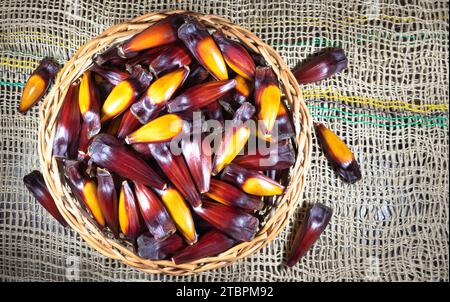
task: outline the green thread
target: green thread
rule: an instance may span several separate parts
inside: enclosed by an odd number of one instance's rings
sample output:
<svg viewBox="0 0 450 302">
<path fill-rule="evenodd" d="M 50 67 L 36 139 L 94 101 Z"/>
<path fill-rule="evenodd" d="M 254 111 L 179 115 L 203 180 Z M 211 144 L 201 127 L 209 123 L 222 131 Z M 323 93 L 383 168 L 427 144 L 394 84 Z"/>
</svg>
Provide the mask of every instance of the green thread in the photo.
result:
<svg viewBox="0 0 450 302">
<path fill-rule="evenodd" d="M 398 124 L 389 124 L 376 122 L 364 121 L 356 121 L 349 119 L 345 117 L 333 115 L 329 116 L 313 113 L 310 114 L 314 117 L 329 119 L 339 119 L 354 124 L 358 123 L 365 124 L 369 124 L 378 126 L 383 127 L 403 127 L 416 125 L 433 126 L 437 125 L 444 127 L 448 127 L 447 123 L 436 122 L 426 123 L 435 120 L 447 121 L 449 117 L 445 116 L 436 116 L 427 118 L 422 116 L 389 117 L 385 117 L 377 115 L 372 114 L 360 113 L 355 114 L 355 113 L 348 112 L 338 108 L 330 108 L 322 107 L 318 106 L 308 105 L 309 110 L 310 109 L 322 111 L 333 111 L 341 113 L 348 116 L 355 117 L 363 117 L 374 118 L 378 120 L 396 121 L 412 119 L 418 121 Z M 12 83 L 13 82 L 0 81 L 0 85 L 15 87 L 24 87 L 26 84 L 18 82 Z"/>
<path fill-rule="evenodd" d="M 0 85 L 10 86 L 15 87 L 23 87 L 26 85 L 23 83 L 17 82 L 15 83 L 0 81 Z"/>
<path fill-rule="evenodd" d="M 311 112 L 311 116 L 319 118 L 330 119 L 339 119 L 347 122 L 353 124 L 359 124 L 357 123 L 368 125 L 373 125 L 381 127 L 385 127 L 389 128 L 396 127 L 404 127 L 417 125 L 421 125 L 429 127 L 438 125 L 447 128 L 449 124 L 437 122 L 429 123 L 424 123 L 419 121 L 415 122 L 410 122 L 398 124 L 390 124 L 374 122 L 366 121 L 358 121 L 360 120 L 355 121 L 344 117 L 338 116 L 328 116 L 312 113 Z"/>
<path fill-rule="evenodd" d="M 277 46 L 306 46 L 327 47 L 343 47 L 344 42 L 338 41 L 332 41 L 325 38 L 311 38 L 306 40 L 295 42 L 297 43 L 275 43 L 277 42 L 272 43 L 272 46 L 276 47 Z"/>
<path fill-rule="evenodd" d="M 411 119 L 416 120 L 414 119 L 427 121 L 440 120 L 448 120 L 448 116 L 435 116 L 427 118 L 422 116 L 415 116 L 393 117 L 385 117 L 377 115 L 372 114 L 360 113 L 354 113 L 348 112 L 338 108 L 321 107 L 319 106 L 307 105 L 309 109 L 314 109 L 322 111 L 334 111 L 339 112 L 346 115 L 354 117 L 366 117 L 385 120 L 390 121 L 406 120 Z"/>
</svg>

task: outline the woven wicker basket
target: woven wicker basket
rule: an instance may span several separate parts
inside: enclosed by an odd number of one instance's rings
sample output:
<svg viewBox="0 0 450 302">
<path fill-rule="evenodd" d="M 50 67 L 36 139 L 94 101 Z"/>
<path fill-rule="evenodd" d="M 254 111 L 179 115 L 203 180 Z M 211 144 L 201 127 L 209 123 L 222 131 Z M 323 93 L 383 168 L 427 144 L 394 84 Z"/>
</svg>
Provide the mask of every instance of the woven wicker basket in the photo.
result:
<svg viewBox="0 0 450 302">
<path fill-rule="evenodd" d="M 55 84 L 45 99 L 40 109 L 39 154 L 43 175 L 60 211 L 71 227 L 79 233 L 91 246 L 104 255 L 111 258 L 120 260 L 128 265 L 148 273 L 164 273 L 174 275 L 185 275 L 213 269 L 227 265 L 241 258 L 251 255 L 273 240 L 280 232 L 286 224 L 292 212 L 300 202 L 300 195 L 303 189 L 305 181 L 305 176 L 309 166 L 311 150 L 311 118 L 302 98 L 300 89 L 292 73 L 274 49 L 264 43 L 252 33 L 220 17 L 180 11 L 172 11 L 160 13 L 151 13 L 136 18 L 128 22 L 113 26 L 80 48 L 58 74 Z M 251 242 L 244 242 L 217 256 L 203 259 L 190 263 L 179 265 L 167 260 L 157 261 L 142 259 L 124 244 L 104 234 L 96 225 L 91 218 L 73 197 L 68 188 L 62 183 L 58 166 L 56 161 L 52 154 L 52 146 L 56 128 L 55 121 L 70 83 L 77 79 L 91 65 L 93 56 L 97 53 L 104 51 L 108 46 L 125 40 L 146 28 L 153 23 L 173 13 L 183 13 L 195 16 L 209 28 L 219 28 L 228 36 L 239 40 L 257 53 L 261 54 L 274 70 L 285 93 L 286 99 L 290 103 L 296 130 L 296 135 L 294 139 L 298 152 L 296 164 L 290 170 L 290 182 L 285 194 L 277 204 L 275 211 L 271 211 L 264 224 Z"/>
</svg>

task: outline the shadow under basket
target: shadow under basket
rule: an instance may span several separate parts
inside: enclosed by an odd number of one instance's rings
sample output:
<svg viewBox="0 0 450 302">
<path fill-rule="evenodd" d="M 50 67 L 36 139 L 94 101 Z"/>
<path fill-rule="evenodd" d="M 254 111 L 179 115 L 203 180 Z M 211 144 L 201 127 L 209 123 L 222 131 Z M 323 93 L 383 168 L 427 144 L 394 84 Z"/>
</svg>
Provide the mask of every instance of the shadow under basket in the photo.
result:
<svg viewBox="0 0 450 302">
<path fill-rule="evenodd" d="M 44 178 L 59 210 L 72 228 L 92 247 L 107 257 L 119 260 L 132 267 L 148 273 L 163 273 L 173 275 L 188 275 L 222 267 L 255 253 L 274 239 L 288 222 L 292 212 L 301 202 L 300 197 L 305 184 L 305 177 L 309 167 L 311 152 L 311 116 L 302 98 L 300 88 L 290 70 L 275 50 L 263 42 L 251 32 L 238 26 L 221 17 L 181 11 L 168 11 L 166 12 L 150 13 L 110 28 L 81 47 L 59 72 L 54 85 L 44 101 L 40 109 L 39 142 L 39 157 Z M 169 260 L 150 260 L 141 258 L 123 241 L 115 239 L 98 228 L 91 217 L 78 203 L 60 177 L 59 165 L 52 153 L 52 147 L 55 133 L 57 116 L 70 84 L 81 76 L 92 63 L 92 58 L 112 45 L 122 42 L 156 22 L 173 13 L 183 13 L 195 17 L 210 29 L 219 29 L 227 36 L 239 41 L 255 52 L 263 56 L 267 63 L 271 66 L 277 77 L 291 111 L 296 133 L 292 140 L 297 151 L 296 164 L 289 169 L 289 182 L 284 195 L 279 197 L 274 207 L 264 213 L 260 228 L 253 241 L 241 243 L 215 257 L 211 257 L 180 265 L 175 264 Z"/>
</svg>

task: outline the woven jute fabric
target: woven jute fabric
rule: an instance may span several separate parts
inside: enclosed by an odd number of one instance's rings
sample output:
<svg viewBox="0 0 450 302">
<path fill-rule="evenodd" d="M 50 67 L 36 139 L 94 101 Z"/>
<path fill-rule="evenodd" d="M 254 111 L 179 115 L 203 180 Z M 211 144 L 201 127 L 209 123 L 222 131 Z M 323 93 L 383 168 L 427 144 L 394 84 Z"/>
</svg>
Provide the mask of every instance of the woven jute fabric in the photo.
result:
<svg viewBox="0 0 450 302">
<path fill-rule="evenodd" d="M 129 281 L 138 280 L 161 281 L 413 281 L 448 280 L 449 252 L 449 205 L 448 114 L 449 104 L 448 1 L 347 1 L 345 5 L 338 1 L 170 1 L 166 0 L 152 1 L 0 1 L 0 226 L 0 279 L 8 281 Z M 305 205 L 295 211 L 290 223 L 274 241 L 253 256 L 238 261 L 227 267 L 185 277 L 145 274 L 102 256 L 87 245 L 74 231 L 60 227 L 27 192 L 22 183 L 22 177 L 32 170 L 40 168 L 37 151 L 38 109 L 34 108 L 25 115 L 18 114 L 16 110 L 25 81 L 42 57 L 51 56 L 63 64 L 82 45 L 109 27 L 148 12 L 181 9 L 222 16 L 250 30 L 276 49 L 288 65 L 293 67 L 306 57 L 324 47 L 337 46 L 345 48 L 350 67 L 342 74 L 317 84 L 304 86 L 303 93 L 314 121 L 323 123 L 344 138 L 356 155 L 363 171 L 363 180 L 353 185 L 344 184 L 334 173 L 313 139 L 312 162 L 303 196 Z M 304 214 L 304 208 L 319 201 L 334 209 L 331 223 L 313 248 L 298 265 L 289 269 L 284 265 L 293 235 Z"/>
</svg>

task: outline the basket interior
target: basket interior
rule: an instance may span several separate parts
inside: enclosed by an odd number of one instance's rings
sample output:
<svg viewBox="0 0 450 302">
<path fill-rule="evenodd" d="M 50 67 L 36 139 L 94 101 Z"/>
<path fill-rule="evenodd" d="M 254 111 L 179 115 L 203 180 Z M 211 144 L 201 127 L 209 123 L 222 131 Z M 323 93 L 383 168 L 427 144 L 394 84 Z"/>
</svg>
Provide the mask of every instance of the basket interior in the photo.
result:
<svg viewBox="0 0 450 302">
<path fill-rule="evenodd" d="M 276 52 L 250 32 L 219 17 L 207 15 L 187 13 L 197 18 L 211 30 L 221 29 L 227 37 L 238 40 L 254 51 L 261 54 L 272 68 L 277 76 L 285 96 L 296 131 L 296 135 L 292 140 L 297 159 L 295 165 L 290 168 L 287 180 L 288 184 L 285 195 L 277 197 L 274 207 L 265 207 L 258 215 L 262 217 L 261 226 L 253 241 L 241 243 L 218 256 L 204 259 L 181 265 L 177 265 L 167 260 L 149 260 L 139 257 L 127 241 L 114 239 L 112 233 L 99 230 L 94 221 L 73 196 L 62 175 L 61 162 L 52 156 L 52 151 L 55 123 L 59 110 L 70 83 L 78 79 L 91 64 L 94 56 L 112 45 L 120 43 L 149 26 L 152 23 L 161 19 L 174 12 L 165 13 L 155 13 L 141 16 L 127 23 L 117 25 L 112 27 L 80 48 L 60 72 L 51 91 L 46 98 L 41 109 L 41 119 L 39 135 L 39 151 L 44 177 L 55 200 L 59 209 L 70 225 L 94 248 L 105 256 L 120 260 L 133 267 L 149 273 L 165 273 L 175 275 L 185 275 L 225 266 L 240 258 L 253 254 L 271 241 L 282 229 L 287 222 L 292 211 L 301 200 L 300 195 L 303 188 L 305 175 L 308 169 L 311 150 L 311 124 L 308 111 L 302 100 L 300 90 L 288 68 Z"/>
</svg>

